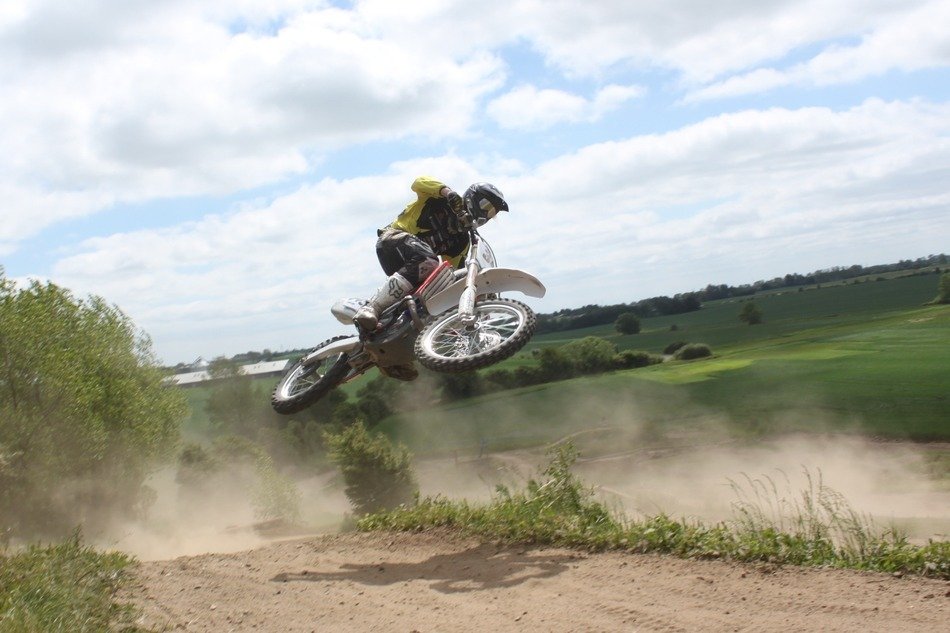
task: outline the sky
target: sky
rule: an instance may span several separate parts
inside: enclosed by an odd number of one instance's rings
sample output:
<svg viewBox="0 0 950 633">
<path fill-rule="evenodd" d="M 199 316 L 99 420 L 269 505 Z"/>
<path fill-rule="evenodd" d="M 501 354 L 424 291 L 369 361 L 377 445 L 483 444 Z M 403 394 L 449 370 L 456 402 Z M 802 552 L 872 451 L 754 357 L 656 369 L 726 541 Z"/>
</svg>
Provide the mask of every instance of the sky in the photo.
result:
<svg viewBox="0 0 950 633">
<path fill-rule="evenodd" d="M 475 181 L 490 181 L 503 191 L 512 210 L 482 229 L 502 265 L 532 272 L 547 286 L 546 298 L 527 300 L 538 311 L 627 302 L 699 289 L 710 283 L 739 284 L 837 266 L 886 263 L 950 251 L 950 2 L 946 0 L 636 0 L 416 0 L 412 1 L 228 0 L 5 0 L 0 7 L 0 267 L 18 283 L 49 280 L 82 297 L 95 294 L 120 307 L 150 338 L 158 361 L 171 364 L 249 351 L 295 349 L 347 331 L 328 312 L 338 298 L 369 296 L 384 278 L 375 256 L 376 228 L 388 224 L 414 196 L 409 187 L 417 175 L 432 175 L 460 191 Z"/>
</svg>

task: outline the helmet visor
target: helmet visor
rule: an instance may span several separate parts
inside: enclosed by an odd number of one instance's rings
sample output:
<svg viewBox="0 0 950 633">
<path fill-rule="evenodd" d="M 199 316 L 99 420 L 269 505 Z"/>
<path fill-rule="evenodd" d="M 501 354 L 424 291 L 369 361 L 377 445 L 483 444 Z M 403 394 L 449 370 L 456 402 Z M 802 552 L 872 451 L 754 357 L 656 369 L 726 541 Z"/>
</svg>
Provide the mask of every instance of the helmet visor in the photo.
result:
<svg viewBox="0 0 950 633">
<path fill-rule="evenodd" d="M 479 206 L 483 214 L 476 223 L 480 226 L 486 223 L 497 215 L 497 210 L 493 204 L 487 199 L 483 199 L 479 201 Z"/>
</svg>

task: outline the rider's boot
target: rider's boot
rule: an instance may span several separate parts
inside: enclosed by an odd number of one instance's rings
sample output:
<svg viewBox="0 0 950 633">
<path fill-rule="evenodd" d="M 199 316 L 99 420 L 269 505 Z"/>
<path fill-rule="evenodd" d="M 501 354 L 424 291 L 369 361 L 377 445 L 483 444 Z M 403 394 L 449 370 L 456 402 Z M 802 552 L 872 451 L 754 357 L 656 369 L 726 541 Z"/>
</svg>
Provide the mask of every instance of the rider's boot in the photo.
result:
<svg viewBox="0 0 950 633">
<path fill-rule="evenodd" d="M 353 318 L 360 328 L 367 332 L 373 332 L 377 328 L 380 312 L 393 305 L 405 296 L 413 289 L 413 285 L 399 273 L 395 273 L 381 286 L 370 300 L 356 312 Z"/>
</svg>

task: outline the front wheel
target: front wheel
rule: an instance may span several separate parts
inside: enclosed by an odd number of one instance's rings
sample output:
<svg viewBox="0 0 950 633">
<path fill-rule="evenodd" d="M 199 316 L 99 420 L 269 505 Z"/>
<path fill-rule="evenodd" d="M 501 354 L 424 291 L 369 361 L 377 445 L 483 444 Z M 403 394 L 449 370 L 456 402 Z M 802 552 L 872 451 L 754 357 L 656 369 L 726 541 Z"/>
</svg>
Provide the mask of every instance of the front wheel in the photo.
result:
<svg viewBox="0 0 950 633">
<path fill-rule="evenodd" d="M 344 337 L 335 337 L 323 342 L 311 350 L 287 369 L 272 393 L 271 402 L 273 409 L 278 413 L 287 415 L 299 412 L 313 404 L 342 382 L 349 372 L 348 355 L 344 353 L 321 359 L 307 366 L 303 365 L 303 360 L 312 353 Z"/>
<path fill-rule="evenodd" d="M 506 299 L 493 299 L 475 303 L 475 321 L 471 324 L 463 323 L 455 309 L 439 316 L 422 330 L 415 342 L 415 355 L 422 365 L 432 370 L 442 372 L 462 372 L 488 366 L 510 357 L 522 348 L 530 339 L 536 327 L 536 316 L 529 307 L 517 301 Z"/>
</svg>

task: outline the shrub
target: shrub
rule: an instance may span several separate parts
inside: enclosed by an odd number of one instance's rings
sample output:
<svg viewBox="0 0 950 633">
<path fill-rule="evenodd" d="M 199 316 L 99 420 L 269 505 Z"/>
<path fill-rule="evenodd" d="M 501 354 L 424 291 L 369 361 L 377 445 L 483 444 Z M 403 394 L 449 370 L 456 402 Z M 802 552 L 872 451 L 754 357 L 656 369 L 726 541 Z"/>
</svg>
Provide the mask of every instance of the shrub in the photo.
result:
<svg viewBox="0 0 950 633">
<path fill-rule="evenodd" d="M 411 464 L 411 458 L 407 448 L 403 445 L 395 446 L 382 434 L 370 435 L 363 422 L 359 421 L 337 433 L 325 432 L 325 439 L 330 451 L 331 458 L 339 467 L 343 476 L 346 494 L 358 516 L 409 504 L 414 500 L 418 488 Z"/>
<path fill-rule="evenodd" d="M 615 357 L 615 365 L 619 368 L 638 368 L 660 363 L 662 362 L 662 358 L 644 351 L 624 350 Z"/>
<path fill-rule="evenodd" d="M 702 344 L 688 344 L 678 350 L 675 354 L 675 359 L 680 360 L 692 360 L 712 356 L 712 351 L 708 345 Z"/>
<path fill-rule="evenodd" d="M 132 576 L 127 571 L 134 561 L 127 555 L 115 552 L 99 552 L 83 545 L 76 531 L 72 537 L 60 544 L 45 546 L 36 545 L 9 555 L 0 555 L 0 632 L 68 631 L 78 633 L 90 633 L 106 631 L 122 631 L 130 633 L 141 630 L 136 626 L 137 608 L 121 601 L 130 594 Z"/>
<path fill-rule="evenodd" d="M 613 359 L 617 352 L 615 345 L 602 338 L 591 336 L 569 342 L 561 348 L 562 353 L 571 360 L 577 373 L 582 374 L 592 374 L 610 370 L 613 366 Z"/>
<path fill-rule="evenodd" d="M 438 380 L 440 387 L 443 401 L 448 402 L 469 398 L 479 395 L 484 392 L 484 387 L 482 377 L 475 371 L 468 371 L 455 374 L 440 374 Z"/>
<path fill-rule="evenodd" d="M 148 496 L 143 483 L 150 470 L 174 452 L 181 422 L 187 411 L 183 393 L 163 385 L 163 376 L 153 356 L 149 339 L 117 308 L 96 297 L 79 300 L 57 285 L 34 282 L 24 289 L 17 289 L 0 268 L 0 484 L 0 531 L 32 538 L 65 536 L 82 522 L 89 533 L 105 527 L 113 513 L 126 516 L 142 511 Z"/>
<path fill-rule="evenodd" d="M 486 388 L 490 390 L 494 389 L 501 390 L 513 388 L 515 385 L 515 379 L 512 371 L 503 369 L 493 369 L 484 373 L 484 379 L 486 383 Z"/>
<path fill-rule="evenodd" d="M 950 273 L 943 273 L 941 276 L 938 287 L 938 294 L 933 303 L 942 304 L 946 304 L 950 303 Z"/>
<path fill-rule="evenodd" d="M 371 428 L 396 411 L 397 393 L 399 383 L 395 380 L 379 375 L 356 391 L 358 399 L 357 405 L 361 419 Z"/>
<path fill-rule="evenodd" d="M 560 348 L 550 347 L 545 347 L 539 351 L 539 370 L 541 381 L 546 382 L 568 379 L 575 375 L 575 368 L 573 360 L 564 353 Z"/>
<path fill-rule="evenodd" d="M 293 482 L 278 471 L 270 455 L 259 445 L 241 436 L 232 435 L 217 438 L 210 449 L 194 444 L 187 445 L 179 454 L 176 481 L 180 486 L 181 499 L 190 505 L 193 512 L 215 512 L 220 504 L 225 503 L 227 495 L 221 496 L 223 489 L 249 491 L 249 501 L 257 518 L 261 520 L 280 519 L 294 523 L 299 517 L 299 492 Z"/>
<path fill-rule="evenodd" d="M 513 387 L 531 386 L 544 382 L 541 377 L 539 368 L 535 367 L 520 366 L 515 369 L 513 373 Z"/>
<path fill-rule="evenodd" d="M 769 496 L 769 488 L 761 482 L 750 479 L 751 495 L 733 485 L 740 498 L 734 506 L 734 520 L 708 526 L 699 522 L 673 519 L 664 514 L 633 521 L 612 512 L 570 470 L 578 454 L 569 443 L 555 445 L 551 462 L 539 480 L 530 479 L 524 491 L 510 491 L 501 485 L 489 504 L 473 504 L 441 498 L 426 498 L 411 507 L 362 517 L 356 524 L 360 530 L 394 530 L 417 531 L 435 527 L 448 528 L 494 540 L 530 544 L 550 544 L 596 550 L 611 549 L 643 553 L 664 553 L 692 559 L 714 558 L 727 560 L 861 569 L 893 573 L 910 573 L 950 580 L 950 543 L 943 541 L 916 547 L 894 529 L 881 532 L 859 518 L 838 493 L 819 484 L 803 491 L 802 502 Z"/>
<path fill-rule="evenodd" d="M 663 350 L 663 354 L 668 355 L 672 355 L 676 353 L 679 349 L 687 345 L 687 341 L 679 341 L 668 344 Z"/>
</svg>

